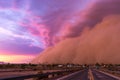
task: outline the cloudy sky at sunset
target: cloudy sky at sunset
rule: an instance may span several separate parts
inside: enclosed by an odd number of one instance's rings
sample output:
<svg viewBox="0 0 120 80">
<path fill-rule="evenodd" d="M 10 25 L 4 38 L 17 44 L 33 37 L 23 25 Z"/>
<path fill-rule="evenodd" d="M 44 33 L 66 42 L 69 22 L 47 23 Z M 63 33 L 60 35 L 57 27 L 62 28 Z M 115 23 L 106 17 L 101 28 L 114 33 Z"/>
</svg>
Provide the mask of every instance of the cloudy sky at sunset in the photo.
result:
<svg viewBox="0 0 120 80">
<path fill-rule="evenodd" d="M 0 61 L 8 62 L 21 63 L 28 62 L 30 61 L 36 56 L 48 47 L 56 45 L 59 42 L 68 38 L 72 38 L 80 36 L 84 28 L 88 28 L 92 29 L 96 24 L 101 22 L 106 15 L 119 14 L 120 14 L 120 1 L 118 0 L 0 0 Z"/>
</svg>

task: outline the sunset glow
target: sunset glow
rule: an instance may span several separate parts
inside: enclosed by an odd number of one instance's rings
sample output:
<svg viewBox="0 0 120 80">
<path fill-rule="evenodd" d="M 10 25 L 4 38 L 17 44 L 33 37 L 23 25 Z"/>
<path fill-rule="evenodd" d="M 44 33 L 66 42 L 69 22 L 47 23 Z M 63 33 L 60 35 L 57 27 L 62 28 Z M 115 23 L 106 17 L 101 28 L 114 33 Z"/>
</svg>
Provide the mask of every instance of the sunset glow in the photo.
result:
<svg viewBox="0 0 120 80">
<path fill-rule="evenodd" d="M 4 61 L 6 63 L 29 63 L 31 60 L 32 58 L 33 60 L 34 56 L 26 55 L 0 55 L 0 61 Z"/>
</svg>

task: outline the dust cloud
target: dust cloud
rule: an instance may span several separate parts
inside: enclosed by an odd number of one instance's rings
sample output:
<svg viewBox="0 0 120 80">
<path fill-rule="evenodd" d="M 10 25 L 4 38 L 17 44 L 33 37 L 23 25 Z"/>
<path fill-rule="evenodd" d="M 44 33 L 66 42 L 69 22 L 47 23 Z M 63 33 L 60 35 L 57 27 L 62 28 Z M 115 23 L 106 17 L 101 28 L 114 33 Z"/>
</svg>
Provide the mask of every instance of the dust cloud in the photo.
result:
<svg viewBox="0 0 120 80">
<path fill-rule="evenodd" d="M 50 47 L 47 49 L 33 60 L 32 63 L 46 63 L 50 64 L 61 63 L 63 64 L 68 63 L 88 64 L 97 63 L 95 62 L 104 63 L 114 63 L 112 64 L 120 63 L 120 15 L 112 15 L 104 18 L 101 23 L 96 24 L 92 29 L 87 28 L 83 31 L 81 36 L 73 38 L 68 38 L 60 42 L 53 47 Z"/>
</svg>

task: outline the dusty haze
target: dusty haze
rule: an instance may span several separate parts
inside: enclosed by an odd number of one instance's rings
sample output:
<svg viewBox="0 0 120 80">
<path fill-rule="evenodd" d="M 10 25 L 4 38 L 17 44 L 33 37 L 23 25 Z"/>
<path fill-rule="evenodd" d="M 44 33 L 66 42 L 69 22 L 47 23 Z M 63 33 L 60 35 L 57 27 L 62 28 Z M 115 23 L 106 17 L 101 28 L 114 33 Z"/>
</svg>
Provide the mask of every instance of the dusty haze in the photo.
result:
<svg viewBox="0 0 120 80">
<path fill-rule="evenodd" d="M 82 35 L 76 38 L 70 38 L 62 41 L 55 46 L 47 49 L 31 62 L 34 63 L 76 63 L 83 64 L 87 63 L 87 64 L 99 62 L 100 63 L 120 63 L 120 16 L 118 15 L 112 15 L 104 18 L 102 22 L 98 24 L 92 29 L 86 28 L 82 33 Z"/>
</svg>

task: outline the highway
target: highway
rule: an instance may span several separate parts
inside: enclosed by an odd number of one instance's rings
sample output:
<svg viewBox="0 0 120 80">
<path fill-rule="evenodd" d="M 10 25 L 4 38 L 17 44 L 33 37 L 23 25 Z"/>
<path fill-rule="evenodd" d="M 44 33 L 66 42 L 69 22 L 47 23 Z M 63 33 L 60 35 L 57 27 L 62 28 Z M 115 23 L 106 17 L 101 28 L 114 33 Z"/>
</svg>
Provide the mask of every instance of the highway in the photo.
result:
<svg viewBox="0 0 120 80">
<path fill-rule="evenodd" d="M 113 77 L 100 72 L 95 70 L 92 70 L 93 76 L 94 76 L 94 80 L 120 80 L 120 79 L 117 79 Z"/>
<path fill-rule="evenodd" d="M 100 70 L 92 69 L 85 69 L 83 70 L 77 71 L 68 75 L 60 77 L 60 78 L 57 77 L 49 78 L 46 80 L 120 80 L 120 78 L 114 76 L 104 72 L 98 71 Z M 27 75 L 21 76 L 15 77 L 15 76 L 8 78 L 4 78 L 0 77 L 1 79 L 0 80 L 19 80 L 17 79 L 22 80 L 36 77 L 45 78 L 49 76 L 47 75 L 51 75 L 59 73 L 62 74 L 63 73 L 64 73 L 64 71 L 62 72 L 60 73 L 60 72 L 56 72 L 41 74 Z"/>
<path fill-rule="evenodd" d="M 88 75 L 88 70 L 82 70 L 84 71 L 79 71 L 69 75 L 58 79 L 56 80 L 89 80 Z"/>
<path fill-rule="evenodd" d="M 65 76 L 61 78 L 55 79 L 58 80 L 120 80 L 120 77 L 119 79 L 115 77 L 108 75 L 99 71 L 95 70 L 92 69 L 91 72 L 92 72 L 92 76 L 90 75 L 89 77 L 89 70 L 78 71 L 78 72 Z M 94 78 L 91 78 L 92 77 Z"/>
</svg>

